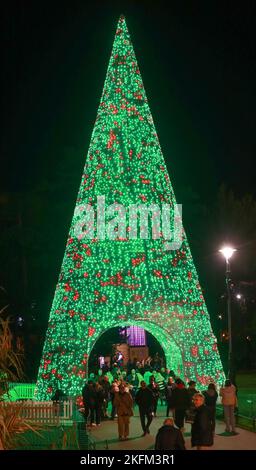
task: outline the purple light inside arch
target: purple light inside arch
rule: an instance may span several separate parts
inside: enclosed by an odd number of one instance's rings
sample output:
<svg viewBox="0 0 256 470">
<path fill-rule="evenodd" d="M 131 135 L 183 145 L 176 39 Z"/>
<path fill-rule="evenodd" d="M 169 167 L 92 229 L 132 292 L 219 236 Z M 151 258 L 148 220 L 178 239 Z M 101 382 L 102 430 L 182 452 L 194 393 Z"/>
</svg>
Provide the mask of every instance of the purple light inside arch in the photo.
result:
<svg viewBox="0 0 256 470">
<path fill-rule="evenodd" d="M 145 346 L 146 344 L 146 338 L 145 331 L 143 328 L 135 326 L 129 326 L 131 327 L 127 327 L 127 334 L 128 344 L 131 346 Z"/>
</svg>

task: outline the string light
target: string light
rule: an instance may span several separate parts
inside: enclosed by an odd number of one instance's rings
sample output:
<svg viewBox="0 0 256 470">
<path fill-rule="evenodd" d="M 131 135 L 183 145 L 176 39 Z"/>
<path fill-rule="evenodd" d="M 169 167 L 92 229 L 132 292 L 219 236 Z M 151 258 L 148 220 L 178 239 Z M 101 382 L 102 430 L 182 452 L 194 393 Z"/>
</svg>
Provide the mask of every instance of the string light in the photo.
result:
<svg viewBox="0 0 256 470">
<path fill-rule="evenodd" d="M 208 382 L 222 383 L 224 376 L 215 338 L 186 236 L 183 231 L 181 248 L 171 251 L 164 250 L 164 239 L 129 239 L 130 226 L 118 226 L 116 240 L 104 239 L 104 230 L 90 238 L 78 238 L 76 230 L 82 226 L 84 213 L 80 205 L 96 205 L 98 195 L 104 195 L 106 206 L 121 204 L 126 208 L 132 204 L 146 203 L 151 204 L 167 203 L 173 207 L 176 202 L 148 104 L 143 84 L 125 20 L 122 16 L 118 24 L 101 100 L 92 136 L 59 278 L 52 306 L 37 383 L 37 399 L 49 399 L 57 387 L 73 397 L 80 394 L 87 372 L 88 357 L 95 343 L 104 331 L 114 327 L 126 327 L 134 325 L 146 329 L 158 340 L 164 350 L 168 367 L 186 380 L 195 379 L 199 388 L 204 388 Z M 92 215 L 88 231 L 94 228 L 95 219 Z M 174 221 L 170 221 L 172 231 Z"/>
</svg>

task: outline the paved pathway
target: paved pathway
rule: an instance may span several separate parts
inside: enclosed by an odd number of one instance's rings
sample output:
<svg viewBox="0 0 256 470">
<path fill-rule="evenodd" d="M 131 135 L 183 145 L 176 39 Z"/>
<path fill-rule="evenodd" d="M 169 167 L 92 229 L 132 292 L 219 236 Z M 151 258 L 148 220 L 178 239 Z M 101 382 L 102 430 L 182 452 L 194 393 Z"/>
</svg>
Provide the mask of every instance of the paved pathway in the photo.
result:
<svg viewBox="0 0 256 470">
<path fill-rule="evenodd" d="M 158 416 L 154 418 L 150 428 L 150 434 L 143 437 L 138 412 L 138 408 L 135 408 L 135 416 L 130 419 L 130 436 L 128 441 L 118 441 L 117 419 L 105 421 L 98 427 L 92 428 L 89 432 L 96 445 L 96 450 L 101 450 L 105 449 L 114 450 L 141 450 L 152 449 L 154 448 L 155 436 L 159 427 L 161 427 L 165 418 L 165 407 L 160 407 Z M 256 450 L 256 433 L 237 428 L 238 436 L 225 436 L 221 435 L 225 429 L 225 423 L 218 421 L 216 427 L 216 434 L 212 450 Z M 187 449 L 191 450 L 190 434 L 190 424 L 186 424 L 184 437 L 185 439 Z"/>
</svg>

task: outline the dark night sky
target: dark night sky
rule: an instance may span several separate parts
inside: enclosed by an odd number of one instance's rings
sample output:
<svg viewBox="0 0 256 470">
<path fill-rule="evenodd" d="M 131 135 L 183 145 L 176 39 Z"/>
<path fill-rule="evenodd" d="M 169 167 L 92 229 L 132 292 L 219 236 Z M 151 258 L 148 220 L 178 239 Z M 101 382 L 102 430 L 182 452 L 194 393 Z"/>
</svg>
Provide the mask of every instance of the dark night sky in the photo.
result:
<svg viewBox="0 0 256 470">
<path fill-rule="evenodd" d="M 60 2 L 7 2 L 2 8 L 2 62 L 4 74 L 2 80 L 3 113 L 2 134 L 2 189 L 9 191 L 28 189 L 60 166 L 64 155 L 77 179 L 77 190 L 102 90 L 119 13 L 125 14 L 163 152 L 179 202 L 182 202 L 182 187 L 188 185 L 199 194 L 201 200 L 212 196 L 217 185 L 224 181 L 239 194 L 255 190 L 253 166 L 256 144 L 255 140 L 256 102 L 255 11 L 248 1 L 241 9 L 215 8 L 166 8 L 165 4 L 148 1 L 134 2 L 103 2 L 95 1 L 89 6 L 86 2 L 58 3 Z"/>
<path fill-rule="evenodd" d="M 2 5 L 1 25 L 2 43 L 2 122 L 0 192 L 25 193 L 31 200 L 32 190 L 46 182 L 48 202 L 52 198 L 58 199 L 50 214 L 49 205 L 41 208 L 38 213 L 39 222 L 44 228 L 45 239 L 38 241 L 35 229 L 31 236 L 30 264 L 28 271 L 30 295 L 38 300 L 45 298 L 50 306 L 58 275 L 84 164 L 103 87 L 119 14 L 125 14 L 158 135 L 178 202 L 183 204 L 188 222 L 185 226 L 196 262 L 205 284 L 213 286 L 215 281 L 207 280 L 209 265 L 217 267 L 222 280 L 223 265 L 216 248 L 220 240 L 213 239 L 208 241 L 204 223 L 197 220 L 190 208 L 190 200 L 195 194 L 199 203 L 211 207 L 215 201 L 218 187 L 224 182 L 240 196 L 249 191 L 256 195 L 253 165 L 256 146 L 255 134 L 256 110 L 256 57 L 255 46 L 256 30 L 255 9 L 248 1 L 239 9 L 223 7 L 218 11 L 207 2 L 207 7 L 176 8 L 173 3 L 149 1 L 112 2 L 96 0 L 89 5 L 84 1 L 64 2 L 35 2 L 29 1 L 11 1 Z M 13 272 L 21 269 L 21 260 L 10 253 L 9 279 L 4 275 L 0 280 L 12 296 L 16 295 L 16 283 L 12 281 Z M 42 266 L 33 253 L 36 244 L 42 243 L 41 254 L 45 256 L 45 276 Z M 199 231 L 207 241 L 203 249 L 197 238 Z M 31 226 L 35 227 L 38 221 L 31 220 Z M 19 270 L 18 279 L 23 278 Z"/>
</svg>

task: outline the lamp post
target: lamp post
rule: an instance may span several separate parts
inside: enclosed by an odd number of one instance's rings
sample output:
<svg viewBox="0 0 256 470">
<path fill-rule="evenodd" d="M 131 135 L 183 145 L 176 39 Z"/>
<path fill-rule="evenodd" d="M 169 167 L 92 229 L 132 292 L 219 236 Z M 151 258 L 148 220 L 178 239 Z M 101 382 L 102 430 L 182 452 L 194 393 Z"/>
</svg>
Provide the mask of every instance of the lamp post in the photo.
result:
<svg viewBox="0 0 256 470">
<path fill-rule="evenodd" d="M 229 340 L 228 355 L 228 377 L 229 379 L 233 379 L 233 372 L 232 349 L 232 329 L 231 306 L 231 293 L 230 284 L 231 280 L 230 275 L 230 261 L 229 261 L 236 249 L 233 248 L 229 246 L 226 246 L 219 250 L 219 251 L 224 257 L 226 261 L 226 277 L 227 299 L 227 304 L 228 326 L 228 336 Z"/>
</svg>

